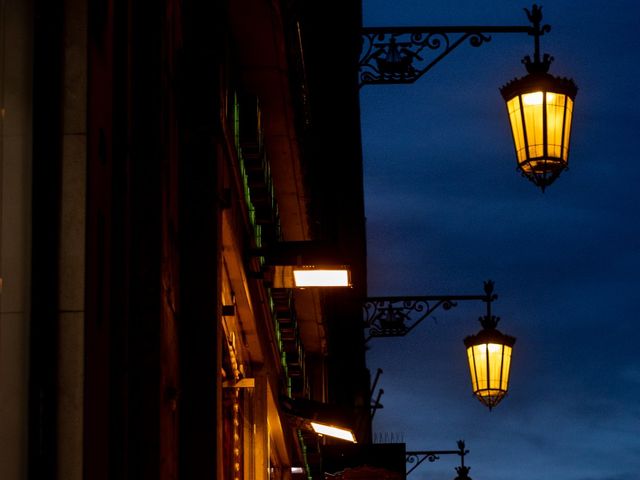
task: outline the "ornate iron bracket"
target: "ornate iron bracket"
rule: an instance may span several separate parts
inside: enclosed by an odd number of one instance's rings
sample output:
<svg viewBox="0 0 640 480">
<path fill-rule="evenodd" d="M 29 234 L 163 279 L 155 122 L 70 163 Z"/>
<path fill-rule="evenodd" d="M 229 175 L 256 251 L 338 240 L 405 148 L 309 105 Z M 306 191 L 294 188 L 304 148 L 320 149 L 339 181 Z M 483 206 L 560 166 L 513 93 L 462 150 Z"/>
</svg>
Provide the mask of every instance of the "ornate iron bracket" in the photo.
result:
<svg viewBox="0 0 640 480">
<path fill-rule="evenodd" d="M 534 4 L 532 10 L 524 9 L 533 26 L 454 26 L 382 27 L 366 27 L 362 29 L 362 45 L 359 63 L 359 79 L 360 87 L 369 84 L 406 84 L 413 83 L 460 45 L 468 40 L 471 46 L 478 47 L 491 40 L 490 34 L 510 33 L 508 34 L 525 33 L 535 37 L 536 52 L 539 50 L 539 37 L 551 30 L 549 25 L 541 26 L 541 8 Z"/>
<path fill-rule="evenodd" d="M 466 475 L 470 469 L 464 465 L 464 456 L 470 452 L 465 447 L 465 443 L 462 439 L 457 442 L 458 450 L 444 450 L 422 451 L 406 451 L 406 460 L 407 464 L 415 464 L 405 472 L 407 476 L 425 461 L 434 462 L 440 459 L 441 455 L 460 455 L 461 465 L 455 469 L 460 475 L 463 470 Z"/>
<path fill-rule="evenodd" d="M 381 397 L 384 393 L 384 389 L 379 389 L 375 400 L 373 400 L 373 396 L 380 377 L 383 372 L 382 368 L 378 368 L 376 374 L 373 384 L 371 388 L 370 402 L 371 406 L 371 421 L 375 415 L 375 414 L 378 409 L 383 408 L 383 406 L 380 402 Z"/>
<path fill-rule="evenodd" d="M 497 299 L 497 295 L 493 293 L 494 282 L 489 280 L 484 283 L 484 295 L 437 295 L 400 297 L 396 296 L 382 297 L 368 297 L 363 304 L 364 318 L 364 326 L 369 329 L 365 342 L 374 337 L 392 337 L 405 336 L 441 306 L 445 311 L 457 306 L 459 301 L 484 301 L 490 306 L 491 302 Z"/>
</svg>

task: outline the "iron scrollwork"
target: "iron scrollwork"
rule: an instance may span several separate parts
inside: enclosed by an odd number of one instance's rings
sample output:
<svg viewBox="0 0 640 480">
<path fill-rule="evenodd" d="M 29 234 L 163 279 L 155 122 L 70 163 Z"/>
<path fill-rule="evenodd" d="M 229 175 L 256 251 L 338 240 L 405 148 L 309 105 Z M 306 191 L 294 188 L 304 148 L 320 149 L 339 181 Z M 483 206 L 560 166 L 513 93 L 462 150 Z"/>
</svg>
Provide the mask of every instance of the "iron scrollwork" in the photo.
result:
<svg viewBox="0 0 640 480">
<path fill-rule="evenodd" d="M 492 39 L 490 34 L 503 33 L 524 33 L 534 36 L 538 52 L 540 36 L 550 31 L 550 25 L 541 26 L 541 8 L 534 4 L 531 10 L 524 9 L 532 26 L 446 26 L 392 27 L 366 27 L 362 29 L 362 43 L 359 64 L 359 87 L 369 84 L 406 84 L 415 82 L 441 60 L 463 43 L 467 42 L 473 47 L 479 47 Z"/>
<path fill-rule="evenodd" d="M 468 472 L 469 468 L 465 467 L 464 458 L 469 452 L 466 448 L 465 442 L 462 439 L 457 442 L 458 450 L 444 450 L 422 451 L 406 451 L 406 463 L 413 464 L 411 468 L 406 471 L 407 476 L 412 472 L 420 465 L 424 462 L 427 461 L 432 463 L 440 459 L 440 455 L 456 455 L 460 456 L 461 466 L 456 468 L 456 472 L 459 469 L 464 469 Z"/>
<path fill-rule="evenodd" d="M 440 307 L 447 310 L 457 306 L 456 302 L 448 298 L 431 300 L 420 297 L 373 297 L 367 299 L 364 305 L 365 323 L 369 330 L 369 337 L 383 337 L 404 336 L 408 333 L 419 323 Z"/>
<path fill-rule="evenodd" d="M 450 295 L 395 297 L 369 297 L 363 302 L 364 327 L 368 329 L 368 335 L 365 341 L 369 341 L 372 337 L 397 337 L 406 335 L 425 319 L 438 309 L 449 310 L 457 305 L 459 301 L 473 300 L 485 302 L 489 304 L 498 297 L 493 292 L 493 281 L 487 281 L 484 285 L 484 295 Z"/>
<path fill-rule="evenodd" d="M 415 463 L 406 473 L 407 476 L 414 470 L 422 463 L 426 460 L 432 463 L 441 458 L 434 452 L 407 452 L 406 457 L 406 461 L 409 465 Z"/>
<path fill-rule="evenodd" d="M 398 28 L 364 28 L 362 38 L 362 52 L 359 63 L 360 75 L 360 86 L 368 84 L 388 84 L 413 83 L 433 67 L 438 62 L 461 44 L 467 40 L 471 46 L 478 47 L 491 40 L 491 37 L 478 30 L 463 32 L 456 36 L 457 31 L 450 32 L 438 27 L 423 27 L 409 30 Z M 432 52 L 429 56 L 424 54 Z"/>
</svg>

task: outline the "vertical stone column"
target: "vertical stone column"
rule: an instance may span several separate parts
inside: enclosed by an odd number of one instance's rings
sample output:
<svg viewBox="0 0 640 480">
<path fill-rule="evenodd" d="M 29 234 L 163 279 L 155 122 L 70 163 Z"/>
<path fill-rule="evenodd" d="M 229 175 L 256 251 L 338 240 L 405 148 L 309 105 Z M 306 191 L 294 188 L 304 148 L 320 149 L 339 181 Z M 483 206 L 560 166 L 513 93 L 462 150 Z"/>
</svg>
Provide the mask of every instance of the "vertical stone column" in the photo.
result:
<svg viewBox="0 0 640 480">
<path fill-rule="evenodd" d="M 86 205 L 86 146 L 87 134 L 86 111 L 87 79 L 87 8 L 85 0 L 65 0 L 62 111 L 62 159 L 59 242 L 59 313 L 58 364 L 59 368 L 57 418 L 58 458 L 57 467 L 58 479 L 77 480 L 82 479 L 83 457 L 83 409 L 84 355 L 84 305 Z"/>
<path fill-rule="evenodd" d="M 25 479 L 27 474 L 28 365 L 29 347 L 29 323 L 31 239 L 30 217 L 31 213 L 31 169 L 32 53 L 31 2 L 19 0 L 1 0 L 0 5 L 0 275 L 2 282 L 0 297 L 0 479 Z"/>
</svg>

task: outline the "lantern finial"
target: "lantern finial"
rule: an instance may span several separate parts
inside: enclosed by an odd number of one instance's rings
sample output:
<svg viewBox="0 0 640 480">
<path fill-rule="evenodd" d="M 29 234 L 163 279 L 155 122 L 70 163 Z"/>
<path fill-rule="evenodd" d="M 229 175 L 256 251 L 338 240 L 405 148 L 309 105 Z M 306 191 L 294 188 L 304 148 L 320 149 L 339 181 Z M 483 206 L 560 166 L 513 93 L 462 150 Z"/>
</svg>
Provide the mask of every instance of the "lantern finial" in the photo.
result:
<svg viewBox="0 0 640 480">
<path fill-rule="evenodd" d="M 455 468 L 457 475 L 455 479 L 453 480 L 473 480 L 468 476 L 469 470 L 470 472 L 470 467 L 464 466 L 460 466 Z"/>
<path fill-rule="evenodd" d="M 529 20 L 533 25 L 532 30 L 529 34 L 534 36 L 534 57 L 533 61 L 527 54 L 522 61 L 525 65 L 529 73 L 533 73 L 537 72 L 542 73 L 547 73 L 550 65 L 554 58 L 545 53 L 542 59 L 540 57 L 540 37 L 546 33 L 551 32 L 551 26 L 547 24 L 541 26 L 542 16 L 542 7 L 535 4 L 534 3 L 531 10 L 526 8 L 524 9 Z"/>
</svg>

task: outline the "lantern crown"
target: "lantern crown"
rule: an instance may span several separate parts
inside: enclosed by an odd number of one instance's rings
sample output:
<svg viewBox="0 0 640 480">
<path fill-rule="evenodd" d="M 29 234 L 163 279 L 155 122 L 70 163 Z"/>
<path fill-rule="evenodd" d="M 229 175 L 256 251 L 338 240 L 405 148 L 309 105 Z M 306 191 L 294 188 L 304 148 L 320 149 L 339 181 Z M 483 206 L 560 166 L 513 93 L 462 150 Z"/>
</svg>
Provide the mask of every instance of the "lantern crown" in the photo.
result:
<svg viewBox="0 0 640 480">
<path fill-rule="evenodd" d="M 504 100 L 508 101 L 517 95 L 522 94 L 538 92 L 552 92 L 568 96 L 573 101 L 576 97 L 578 88 L 574 81 L 570 78 L 553 76 L 545 71 L 536 71 L 534 70 L 524 77 L 516 78 L 510 81 L 500 88 L 500 91 Z"/>
<path fill-rule="evenodd" d="M 494 316 L 484 316 L 479 319 L 483 328 L 481 331 L 476 334 L 465 337 L 464 343 L 467 348 L 482 344 L 486 345 L 490 344 L 505 345 L 509 347 L 513 347 L 516 341 L 516 338 L 512 336 L 504 334 L 496 328 L 499 318 Z"/>
<path fill-rule="evenodd" d="M 470 467 L 464 466 L 460 466 L 455 468 L 457 475 L 455 479 L 453 480 L 473 480 L 468 476 L 470 469 Z"/>
</svg>

